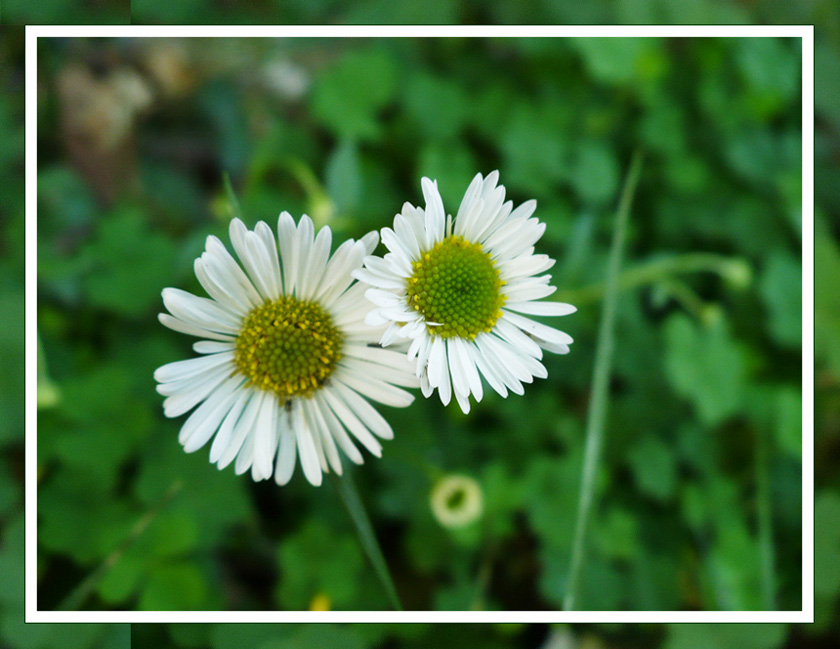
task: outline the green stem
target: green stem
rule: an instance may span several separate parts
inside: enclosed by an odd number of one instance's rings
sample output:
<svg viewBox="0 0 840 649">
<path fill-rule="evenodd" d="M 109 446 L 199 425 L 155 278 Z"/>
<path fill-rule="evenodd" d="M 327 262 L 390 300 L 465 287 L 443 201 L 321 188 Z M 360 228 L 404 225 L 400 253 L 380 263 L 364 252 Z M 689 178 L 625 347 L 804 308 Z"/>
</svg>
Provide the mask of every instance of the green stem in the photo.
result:
<svg viewBox="0 0 840 649">
<path fill-rule="evenodd" d="M 377 541 L 369 518 L 351 476 L 349 472 L 340 477 L 331 472 L 329 475 L 345 506 L 355 527 L 360 543 L 395 610 L 403 610 L 392 579 L 380 547 Z"/>
<path fill-rule="evenodd" d="M 614 345 L 614 326 L 619 276 L 630 209 L 641 169 L 642 154 L 636 150 L 631 161 L 617 210 L 606 283 L 606 291 L 595 356 L 592 393 L 587 415 L 586 438 L 580 496 L 574 534 L 570 569 L 564 601 L 564 610 L 574 610 L 582 567 L 584 562 L 585 544 L 595 493 L 595 480 L 601 453 L 604 424 L 608 405 L 608 389 Z"/>
<path fill-rule="evenodd" d="M 224 171 L 223 178 L 223 184 L 226 196 L 230 206 L 231 211 L 234 217 L 241 220 L 243 219 L 241 207 L 235 192 L 233 188 L 229 173 Z"/>
<path fill-rule="evenodd" d="M 180 480 L 176 480 L 169 488 L 160 500 L 136 522 L 129 534 L 114 551 L 105 558 L 100 565 L 81 582 L 59 605 L 57 611 L 78 611 L 90 596 L 97 585 L 105 576 L 122 558 L 125 553 L 137 540 L 160 513 L 182 489 L 184 483 Z"/>
<path fill-rule="evenodd" d="M 775 556 L 772 526 L 771 499 L 769 473 L 769 450 L 766 430 L 758 430 L 756 442 L 756 475 L 758 528 L 764 608 L 768 610 L 776 610 L 776 600 Z"/>
<path fill-rule="evenodd" d="M 698 272 L 713 272 L 725 277 L 730 275 L 734 266 L 746 266 L 745 262 L 739 259 L 713 253 L 687 253 L 658 258 L 626 270 L 620 274 L 616 283 L 616 290 L 622 291 L 653 283 L 671 275 Z M 606 283 L 599 283 L 572 290 L 558 291 L 555 299 L 580 306 L 596 302 L 604 296 L 607 288 Z"/>
</svg>

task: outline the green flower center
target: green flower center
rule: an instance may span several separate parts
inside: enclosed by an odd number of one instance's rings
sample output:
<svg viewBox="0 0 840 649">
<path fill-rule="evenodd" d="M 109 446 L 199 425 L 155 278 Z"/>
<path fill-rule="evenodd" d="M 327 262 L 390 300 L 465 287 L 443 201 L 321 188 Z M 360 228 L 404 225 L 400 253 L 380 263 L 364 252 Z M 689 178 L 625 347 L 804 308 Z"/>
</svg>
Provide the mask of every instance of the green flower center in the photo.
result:
<svg viewBox="0 0 840 649">
<path fill-rule="evenodd" d="M 285 296 L 257 307 L 251 311 L 245 319 L 235 345 L 235 365 L 254 387 L 275 393 L 283 400 L 295 396 L 311 396 L 326 380 L 334 370 L 340 359 L 344 335 L 334 324 L 331 315 L 315 302 L 303 301 L 291 296 Z"/>
<path fill-rule="evenodd" d="M 473 339 L 480 333 L 490 331 L 502 314 L 501 309 L 506 299 L 500 290 L 504 284 L 493 261 L 479 243 L 472 243 L 457 235 L 452 235 L 438 243 L 413 263 L 413 274 L 407 281 L 407 291 L 409 303 L 428 322 L 440 324 L 427 326 L 429 333 L 443 338 L 456 337 Z"/>
</svg>

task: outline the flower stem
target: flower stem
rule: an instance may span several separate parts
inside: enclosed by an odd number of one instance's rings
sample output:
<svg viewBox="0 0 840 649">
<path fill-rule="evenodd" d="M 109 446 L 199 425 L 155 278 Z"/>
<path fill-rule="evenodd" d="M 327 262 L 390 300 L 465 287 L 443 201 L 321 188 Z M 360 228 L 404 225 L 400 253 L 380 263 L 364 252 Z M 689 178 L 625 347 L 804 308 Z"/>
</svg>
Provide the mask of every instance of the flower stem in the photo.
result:
<svg viewBox="0 0 840 649">
<path fill-rule="evenodd" d="M 360 543 L 384 589 L 394 609 L 399 611 L 403 610 L 392 579 L 380 547 L 375 536 L 371 523 L 351 475 L 348 471 L 341 478 L 331 472 L 330 477 L 346 508 L 354 525 Z"/>
<path fill-rule="evenodd" d="M 614 345 L 614 325 L 618 288 L 618 281 L 630 209 L 641 169 L 642 154 L 636 150 L 631 161 L 617 210 L 606 283 L 606 291 L 595 356 L 592 393 L 587 415 L 586 438 L 580 495 L 572 549 L 570 568 L 563 605 L 565 610 L 574 610 L 580 577 L 584 560 L 585 544 L 590 516 L 595 496 L 595 479 L 601 453 L 604 426 L 608 403 L 608 389 Z"/>
<path fill-rule="evenodd" d="M 627 269 L 620 274 L 616 283 L 618 292 L 650 284 L 675 275 L 699 272 L 712 272 L 729 279 L 734 274 L 742 273 L 743 277 L 733 277 L 741 287 L 749 283 L 751 270 L 747 262 L 740 258 L 713 253 L 698 252 L 694 253 L 675 254 L 659 257 Z M 605 295 L 606 284 L 601 282 L 570 290 L 560 290 L 553 299 L 574 304 L 579 307 L 597 302 Z"/>
<path fill-rule="evenodd" d="M 775 610 L 777 606 L 776 599 L 775 554 L 772 524 L 772 516 L 771 493 L 769 476 L 770 452 L 766 429 L 756 431 L 756 474 L 757 510 L 759 545 L 761 562 L 761 575 L 763 602 L 764 610 Z"/>
</svg>

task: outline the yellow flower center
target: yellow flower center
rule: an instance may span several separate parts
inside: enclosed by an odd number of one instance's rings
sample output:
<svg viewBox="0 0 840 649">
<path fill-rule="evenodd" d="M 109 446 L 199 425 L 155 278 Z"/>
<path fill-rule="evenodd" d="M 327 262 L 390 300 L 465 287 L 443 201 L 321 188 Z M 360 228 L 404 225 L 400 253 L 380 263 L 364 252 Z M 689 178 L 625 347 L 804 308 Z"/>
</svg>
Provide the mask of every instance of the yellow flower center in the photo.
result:
<svg viewBox="0 0 840 649">
<path fill-rule="evenodd" d="M 506 300 L 500 289 L 505 284 L 501 280 L 499 271 L 492 259 L 478 243 L 472 243 L 457 235 L 452 235 L 439 242 L 413 263 L 413 274 L 407 281 L 407 293 L 410 306 L 421 314 L 428 323 L 437 323 L 428 325 L 429 333 L 443 338 L 456 337 L 474 339 L 479 333 L 491 331 L 502 314 L 501 308 Z"/>
<path fill-rule="evenodd" d="M 304 301 L 288 295 L 273 301 L 267 302 L 253 309 L 244 320 L 235 347 L 235 366 L 255 388 L 273 392 L 283 400 L 296 396 L 309 397 L 326 381 L 340 360 L 344 335 L 334 324 L 331 315 L 316 302 Z"/>
</svg>

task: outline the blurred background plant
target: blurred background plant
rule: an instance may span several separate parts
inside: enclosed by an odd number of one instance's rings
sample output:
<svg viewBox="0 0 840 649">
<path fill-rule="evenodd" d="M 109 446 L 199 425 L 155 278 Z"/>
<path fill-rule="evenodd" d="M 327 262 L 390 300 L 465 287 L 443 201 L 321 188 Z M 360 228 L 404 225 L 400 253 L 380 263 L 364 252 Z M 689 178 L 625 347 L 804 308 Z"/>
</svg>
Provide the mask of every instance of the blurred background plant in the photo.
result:
<svg viewBox="0 0 840 649">
<path fill-rule="evenodd" d="M 323 546 L 325 537 L 350 534 L 332 494 L 298 485 L 278 493 L 215 473 L 203 457 L 184 456 L 174 442 L 177 427 L 161 418 L 147 369 L 184 351 L 154 323 L 160 285 L 187 286 L 190 264 L 207 233 L 222 231 L 221 171 L 230 170 L 251 219 L 272 219 L 280 209 L 308 210 L 347 236 L 384 223 L 404 200 L 419 201 L 418 174 L 439 175 L 447 200 L 457 202 L 469 174 L 499 167 L 514 199 L 536 197 L 549 228 L 540 250 L 559 257 L 554 282 L 582 307 L 574 327 L 577 350 L 549 367 L 550 378 L 516 400 L 485 402 L 477 422 L 434 407 L 404 421 L 384 460 L 357 471 L 402 593 L 414 606 L 556 608 L 562 597 L 562 580 L 579 473 L 582 424 L 603 269 L 617 179 L 634 144 L 648 149 L 628 254 L 601 500 L 583 602 L 652 609 L 654 602 L 700 609 L 775 596 L 778 608 L 798 607 L 798 352 L 789 305 L 798 299 L 798 218 L 797 81 L 761 76 L 798 69 L 797 49 L 777 40 L 764 52 L 719 40 L 670 42 L 602 57 L 579 42 L 547 47 L 536 41 L 400 46 L 383 57 L 381 44 L 283 44 L 271 73 L 265 53 L 204 52 L 171 42 L 162 75 L 136 45 L 59 43 L 42 50 L 39 195 L 39 313 L 45 409 L 40 414 L 42 492 L 60 499 L 41 511 L 41 607 L 55 607 L 129 540 L 117 566 L 95 583 L 85 607 L 140 607 L 170 598 L 178 606 L 368 608 L 384 602 L 362 575 L 364 560 L 353 543 Z M 823 22 L 817 37 L 816 409 L 817 625 L 795 627 L 738 625 L 550 627 L 540 625 L 299 627 L 273 631 L 252 626 L 134 625 L 137 646 L 231 647 L 253 632 L 254 646 L 283 646 L 323 633 L 352 646 L 441 646 L 473 640 L 489 646 L 828 647 L 838 631 L 840 492 L 836 469 L 840 444 L 840 298 L 834 288 L 840 282 L 837 67 L 840 56 L 840 23 L 833 3 L 701 2 L 677 16 L 665 1 L 587 3 L 592 17 L 560 16 L 563 5 L 492 3 L 493 19 L 515 22 Z M 22 625 L 23 474 L 22 345 L 4 344 L 0 419 L 0 641 L 9 647 L 107 646 L 104 626 Z M 23 340 L 22 32 L 0 27 L 0 168 L 8 182 L 0 184 L 4 341 Z M 107 81 L 104 95 L 124 93 L 128 135 L 92 155 L 111 155 L 115 195 L 86 166 L 59 98 L 59 76 L 72 62 L 102 81 L 120 69 L 139 83 Z M 482 487 L 483 513 L 473 527 L 443 528 L 428 505 L 432 487 L 445 472 L 467 473 Z M 391 60 L 390 93 L 352 92 L 347 113 L 329 100 L 369 57 Z M 776 588 L 766 592 L 759 529 L 770 518 Z M 303 22 L 328 22 L 327 3 L 315 3 Z M 756 500 L 762 480 L 772 486 L 769 508 Z M 703 375 L 691 377 L 678 369 L 701 359 Z M 705 272 L 696 252 L 714 253 L 712 273 Z M 377 3 L 354 2 L 348 13 Z"/>
<path fill-rule="evenodd" d="M 583 433 L 609 240 L 620 181 L 633 147 L 643 147 L 648 157 L 638 189 L 622 281 L 610 420 L 599 480 L 603 496 L 595 511 L 578 606 L 599 609 L 798 609 L 800 598 L 800 116 L 798 43 L 782 39 L 572 39 L 153 39 L 43 40 L 39 52 L 39 331 L 52 389 L 39 417 L 40 605 L 45 608 L 236 609 L 307 609 L 321 596 L 338 610 L 387 608 L 376 582 L 363 579 L 365 561 L 333 493 L 296 481 L 288 488 L 256 483 L 210 467 L 204 451 L 186 457 L 175 438 L 181 422 L 164 420 L 150 378 L 155 366 L 189 354 L 187 341 L 171 336 L 155 319 L 165 285 L 200 291 L 191 269 L 208 233 L 223 235 L 232 212 L 221 181 L 229 173 L 247 221 L 273 220 L 282 208 L 331 226 L 339 240 L 387 225 L 404 200 L 418 200 L 421 175 L 439 179 L 445 202 L 453 212 L 474 172 L 499 168 L 512 199 L 536 198 L 547 230 L 539 248 L 559 260 L 553 274 L 560 299 L 580 306 L 579 314 L 563 323 L 577 340 L 571 356 L 546 358 L 549 375 L 520 398 L 488 396 L 469 418 L 430 399 L 388 414 L 398 434 L 382 460 L 355 472 L 407 609 L 553 609 L 562 605 L 579 488 Z M 475 482 L 484 510 L 456 532 L 429 502 L 439 472 L 464 474 Z M 93 588 L 65 602 L 69 587 L 94 572 Z"/>
</svg>

